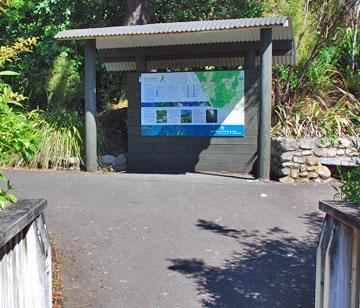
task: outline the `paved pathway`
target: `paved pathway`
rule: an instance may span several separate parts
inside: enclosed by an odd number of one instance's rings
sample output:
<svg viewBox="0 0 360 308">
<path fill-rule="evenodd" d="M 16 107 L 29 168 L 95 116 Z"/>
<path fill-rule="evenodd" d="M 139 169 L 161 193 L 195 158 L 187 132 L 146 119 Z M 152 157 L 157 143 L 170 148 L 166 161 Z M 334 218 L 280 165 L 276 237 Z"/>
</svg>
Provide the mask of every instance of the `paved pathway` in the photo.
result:
<svg viewBox="0 0 360 308">
<path fill-rule="evenodd" d="M 308 185 L 289 185 L 197 174 L 171 175 L 102 174 L 7 171 L 6 173 L 18 190 L 17 196 L 24 198 L 46 198 L 48 202 L 46 217 L 51 236 L 56 239 L 62 254 L 63 269 L 68 307 L 266 307 L 312 307 L 314 298 L 314 259 L 316 242 L 321 221 L 321 215 L 317 210 L 318 199 L 331 198 L 334 192 L 331 186 L 326 184 Z"/>
</svg>

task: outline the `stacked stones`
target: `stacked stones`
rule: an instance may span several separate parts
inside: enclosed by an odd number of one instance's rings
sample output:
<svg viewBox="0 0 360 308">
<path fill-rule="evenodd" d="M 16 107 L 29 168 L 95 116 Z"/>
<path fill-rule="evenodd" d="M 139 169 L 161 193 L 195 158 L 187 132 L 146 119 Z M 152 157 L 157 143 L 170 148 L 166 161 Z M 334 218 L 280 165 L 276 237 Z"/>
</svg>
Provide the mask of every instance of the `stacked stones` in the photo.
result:
<svg viewBox="0 0 360 308">
<path fill-rule="evenodd" d="M 323 164 L 343 164 L 341 161 L 352 160 L 360 155 L 356 148 L 360 143 L 359 138 L 342 138 L 335 142 L 331 142 L 327 140 L 317 138 L 301 139 L 277 138 L 272 138 L 272 162 L 271 166 L 272 176 L 279 179 L 280 182 L 292 183 L 297 182 L 303 183 L 314 182 L 320 182 L 328 180 L 331 176 L 331 171 Z M 332 159 L 332 162 L 328 159 Z"/>
<path fill-rule="evenodd" d="M 125 171 L 127 167 L 127 154 L 120 154 L 116 156 L 108 154 L 100 157 L 100 167 L 105 168 L 110 168 L 110 167 L 115 171 L 119 172 L 120 171 Z"/>
</svg>

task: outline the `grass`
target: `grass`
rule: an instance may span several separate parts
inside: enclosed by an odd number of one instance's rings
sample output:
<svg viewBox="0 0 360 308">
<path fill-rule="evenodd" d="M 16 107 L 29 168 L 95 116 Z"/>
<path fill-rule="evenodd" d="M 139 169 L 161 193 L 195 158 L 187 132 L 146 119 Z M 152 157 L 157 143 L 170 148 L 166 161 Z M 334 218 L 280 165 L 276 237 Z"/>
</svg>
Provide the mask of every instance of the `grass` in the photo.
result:
<svg viewBox="0 0 360 308">
<path fill-rule="evenodd" d="M 75 168 L 79 168 L 82 161 L 83 140 L 82 135 L 82 121 L 76 113 L 55 112 L 47 113 L 37 110 L 27 114 L 28 120 L 32 123 L 33 133 L 39 141 L 35 147 L 34 145 L 33 155 L 25 158 L 15 151 L 7 155 L 6 159 L 1 161 L 3 166 L 20 167 L 58 169 L 59 168 L 68 168 L 71 166 Z"/>
<path fill-rule="evenodd" d="M 279 104 L 275 106 L 274 110 L 272 134 L 275 136 L 292 137 L 326 137 L 330 138 L 346 136 L 360 136 L 360 102 L 353 96 L 348 93 L 344 93 L 335 103 L 331 104 L 327 103 L 321 96 L 308 97 L 302 101 L 290 107 L 285 107 Z"/>
</svg>

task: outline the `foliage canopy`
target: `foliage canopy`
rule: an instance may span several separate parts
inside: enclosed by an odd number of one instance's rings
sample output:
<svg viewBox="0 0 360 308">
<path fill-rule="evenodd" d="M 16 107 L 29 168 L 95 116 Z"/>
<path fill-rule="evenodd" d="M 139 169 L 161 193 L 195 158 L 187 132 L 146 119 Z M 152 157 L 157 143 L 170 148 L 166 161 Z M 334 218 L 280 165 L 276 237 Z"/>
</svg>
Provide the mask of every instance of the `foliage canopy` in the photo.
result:
<svg viewBox="0 0 360 308">
<path fill-rule="evenodd" d="M 0 68 L 6 64 L 6 72 L 0 72 L 1 113 L 0 136 L 2 154 L 1 163 L 9 165 L 57 167 L 66 165 L 67 157 L 76 157 L 76 161 L 81 162 L 82 143 L 83 91 L 84 47 L 82 42 L 60 42 L 53 39 L 56 33 L 65 29 L 122 25 L 140 14 L 154 15 L 149 19 L 154 22 L 167 22 L 279 15 L 287 15 L 291 17 L 295 32 L 298 64 L 294 67 L 282 66 L 273 69 L 273 134 L 287 136 L 322 136 L 333 137 L 345 135 L 359 135 L 360 131 L 360 37 L 358 33 L 358 24 L 360 5 L 358 0 L 322 0 L 318 1 L 300 0 L 227 0 L 223 1 L 207 0 L 183 0 L 175 1 L 153 0 L 145 4 L 145 0 L 126 1 L 82 0 L 0 0 L 0 42 Z M 98 98 L 100 109 L 118 102 L 126 95 L 123 88 L 124 75 L 120 73 L 108 73 L 99 61 L 97 78 Z M 149 11 L 136 10 L 140 4 Z M 6 144 L 4 136 L 12 142 Z"/>
</svg>

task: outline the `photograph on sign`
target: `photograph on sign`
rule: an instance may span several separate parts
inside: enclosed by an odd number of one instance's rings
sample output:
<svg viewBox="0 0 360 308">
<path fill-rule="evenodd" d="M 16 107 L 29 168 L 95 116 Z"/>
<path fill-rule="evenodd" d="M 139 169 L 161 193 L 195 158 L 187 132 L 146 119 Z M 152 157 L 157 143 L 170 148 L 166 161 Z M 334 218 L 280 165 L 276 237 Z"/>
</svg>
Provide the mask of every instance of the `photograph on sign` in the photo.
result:
<svg viewBox="0 0 360 308">
<path fill-rule="evenodd" d="M 141 74 L 141 135 L 146 136 L 244 136 L 245 129 L 244 120 L 244 71 L 238 70 L 228 71 L 184 72 L 164 73 L 147 73 Z"/>
</svg>

